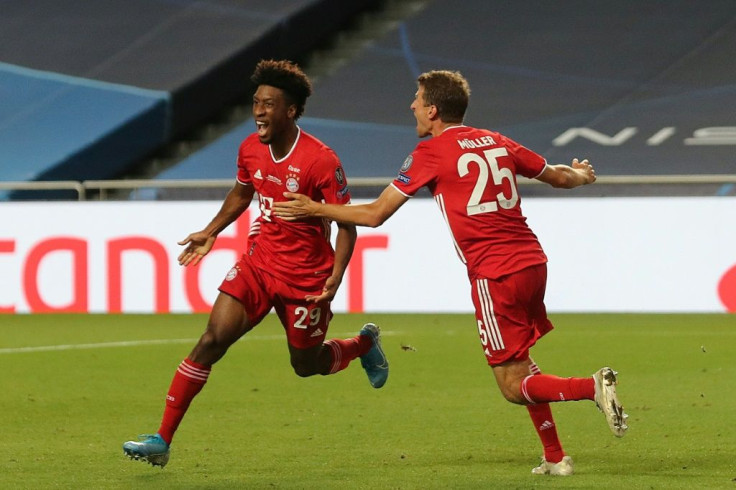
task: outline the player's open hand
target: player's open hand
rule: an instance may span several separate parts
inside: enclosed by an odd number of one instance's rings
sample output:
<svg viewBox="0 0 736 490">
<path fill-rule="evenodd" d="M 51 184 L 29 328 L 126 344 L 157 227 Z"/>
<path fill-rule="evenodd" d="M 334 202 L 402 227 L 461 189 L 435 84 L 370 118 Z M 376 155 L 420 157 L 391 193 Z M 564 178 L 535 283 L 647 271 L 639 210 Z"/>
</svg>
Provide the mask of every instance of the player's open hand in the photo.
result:
<svg viewBox="0 0 736 490">
<path fill-rule="evenodd" d="M 586 181 L 585 183 L 588 184 L 595 182 L 596 178 L 595 171 L 593 167 L 586 158 L 581 162 L 576 158 L 574 158 L 571 163 L 571 167 L 576 170 L 584 176 Z"/>
<path fill-rule="evenodd" d="M 307 302 L 317 303 L 321 301 L 332 301 L 335 296 L 341 282 L 330 276 L 327 280 L 320 295 L 308 295 L 304 298 Z"/>
<path fill-rule="evenodd" d="M 187 266 L 191 265 L 196 266 L 211 249 L 217 237 L 211 236 L 201 231 L 199 232 L 191 233 L 183 240 L 177 243 L 180 245 L 186 246 L 185 250 L 179 255 L 178 260 L 179 264 L 183 266 Z"/>
<path fill-rule="evenodd" d="M 286 221 L 294 221 L 313 216 L 317 203 L 313 201 L 308 197 L 297 193 L 283 192 L 284 197 L 291 199 L 290 201 L 274 202 L 272 208 L 272 214 Z"/>
</svg>

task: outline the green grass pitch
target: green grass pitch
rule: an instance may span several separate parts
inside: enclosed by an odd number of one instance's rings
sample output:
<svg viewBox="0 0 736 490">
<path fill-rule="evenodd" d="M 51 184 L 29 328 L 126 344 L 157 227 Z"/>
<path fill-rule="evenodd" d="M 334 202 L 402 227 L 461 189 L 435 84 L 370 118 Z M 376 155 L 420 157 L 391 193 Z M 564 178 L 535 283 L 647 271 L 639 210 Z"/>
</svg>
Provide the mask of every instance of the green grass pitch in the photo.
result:
<svg viewBox="0 0 736 490">
<path fill-rule="evenodd" d="M 208 384 L 194 402 L 175 439 L 169 464 L 164 470 L 124 458 L 121 443 L 157 429 L 168 385 L 179 362 L 186 356 L 207 322 L 204 315 L 21 315 L 0 317 L 0 488 L 302 488 L 327 489 L 622 488 L 736 488 L 736 316 L 723 315 L 552 314 L 556 329 L 534 348 L 532 355 L 545 373 L 582 377 L 607 364 L 619 371 L 619 395 L 629 415 L 629 434 L 619 440 L 610 433 L 604 419 L 591 402 L 569 402 L 552 406 L 564 447 L 576 462 L 576 475 L 567 478 L 530 475 L 542 452 L 524 407 L 509 404 L 500 395 L 480 348 L 472 315 L 336 315 L 328 337 L 352 337 L 366 320 L 381 324 L 392 373 L 385 388 L 371 388 L 358 361 L 338 375 L 301 379 L 291 371 L 282 329 L 273 315 L 241 341 L 214 368 Z"/>
</svg>

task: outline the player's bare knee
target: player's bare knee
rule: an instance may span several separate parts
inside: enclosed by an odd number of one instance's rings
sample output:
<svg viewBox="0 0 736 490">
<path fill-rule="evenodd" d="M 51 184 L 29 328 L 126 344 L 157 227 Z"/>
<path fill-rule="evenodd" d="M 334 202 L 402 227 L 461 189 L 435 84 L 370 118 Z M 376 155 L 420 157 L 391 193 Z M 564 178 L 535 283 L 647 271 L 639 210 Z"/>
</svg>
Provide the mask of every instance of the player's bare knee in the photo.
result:
<svg viewBox="0 0 736 490">
<path fill-rule="evenodd" d="M 505 394 L 505 396 L 506 400 L 514 404 L 523 405 L 527 405 L 528 401 L 525 399 L 519 394 L 507 393 L 509 394 Z"/>
<path fill-rule="evenodd" d="M 296 361 L 292 361 L 291 365 L 295 373 L 300 377 L 309 377 L 314 375 L 319 374 L 317 367 L 315 363 L 308 363 Z"/>
<path fill-rule="evenodd" d="M 231 344 L 232 343 L 223 339 L 214 332 L 208 329 L 201 336 L 190 357 L 195 362 L 210 363 L 214 363 L 223 356 Z"/>
<path fill-rule="evenodd" d="M 213 332 L 208 329 L 208 330 L 203 333 L 198 342 L 198 346 L 201 350 L 205 351 L 209 351 L 216 350 L 220 343 L 217 337 Z"/>
<path fill-rule="evenodd" d="M 318 374 L 316 370 L 309 366 L 297 365 L 298 366 L 293 366 L 294 372 L 300 377 L 306 378 L 314 375 Z"/>
<path fill-rule="evenodd" d="M 518 387 L 510 386 L 500 386 L 503 395 L 505 399 L 511 403 L 522 405 L 528 404 L 528 402 L 519 391 Z"/>
</svg>

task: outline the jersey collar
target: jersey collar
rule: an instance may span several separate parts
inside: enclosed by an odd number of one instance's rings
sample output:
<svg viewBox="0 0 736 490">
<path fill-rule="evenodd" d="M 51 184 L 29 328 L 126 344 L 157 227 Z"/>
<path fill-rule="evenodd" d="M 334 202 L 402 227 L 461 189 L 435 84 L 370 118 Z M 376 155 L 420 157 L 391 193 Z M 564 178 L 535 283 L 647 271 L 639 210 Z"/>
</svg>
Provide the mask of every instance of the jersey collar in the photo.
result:
<svg viewBox="0 0 736 490">
<path fill-rule="evenodd" d="M 277 160 L 274 156 L 272 149 L 270 144 L 269 146 L 269 152 L 274 163 L 279 163 L 288 159 L 294 150 L 297 145 L 300 138 L 301 132 L 301 128 L 297 125 L 298 132 L 294 142 L 291 148 L 283 158 Z"/>
<path fill-rule="evenodd" d="M 445 128 L 442 132 L 443 133 L 449 130 L 459 128 L 463 128 L 468 126 L 464 125 L 461 124 L 461 125 L 450 126 Z"/>
</svg>

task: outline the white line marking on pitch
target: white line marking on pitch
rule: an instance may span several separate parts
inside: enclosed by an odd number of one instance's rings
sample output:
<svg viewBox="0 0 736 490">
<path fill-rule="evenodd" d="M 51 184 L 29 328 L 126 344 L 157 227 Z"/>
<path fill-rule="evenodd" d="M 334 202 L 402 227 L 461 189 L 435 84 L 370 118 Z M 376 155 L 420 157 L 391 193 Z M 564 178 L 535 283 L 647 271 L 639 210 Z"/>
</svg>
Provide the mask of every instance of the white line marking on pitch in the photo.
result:
<svg viewBox="0 0 736 490">
<path fill-rule="evenodd" d="M 81 344 L 70 344 L 8 348 L 0 348 L 0 354 L 8 354 L 38 352 L 46 352 L 72 350 L 97 349 L 102 348 L 127 347 L 151 345 L 159 345 L 189 343 L 194 344 L 198 339 L 189 338 L 185 339 L 163 339 L 109 342 Z M 279 335 L 246 335 L 240 341 L 275 340 L 284 340 L 285 336 L 281 334 Z M 399 334 L 399 332 L 385 332 L 381 331 L 382 336 L 390 336 Z M 334 337 L 350 337 L 352 334 L 345 334 L 335 333 Z"/>
<path fill-rule="evenodd" d="M 4 348 L 0 349 L 0 354 L 6 354 L 32 352 L 44 352 L 70 350 L 93 349 L 115 347 L 123 347 L 147 345 L 173 344 L 176 343 L 191 343 L 196 342 L 196 339 L 163 339 L 159 340 L 124 341 L 114 342 L 99 343 L 83 344 L 72 344 L 28 347 L 8 348 Z"/>
</svg>

